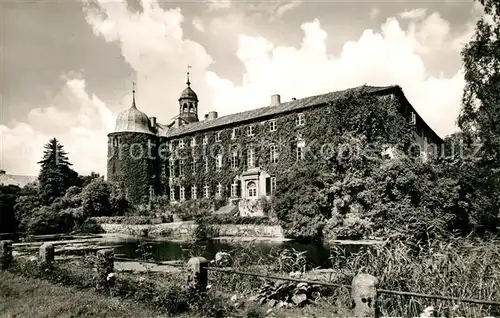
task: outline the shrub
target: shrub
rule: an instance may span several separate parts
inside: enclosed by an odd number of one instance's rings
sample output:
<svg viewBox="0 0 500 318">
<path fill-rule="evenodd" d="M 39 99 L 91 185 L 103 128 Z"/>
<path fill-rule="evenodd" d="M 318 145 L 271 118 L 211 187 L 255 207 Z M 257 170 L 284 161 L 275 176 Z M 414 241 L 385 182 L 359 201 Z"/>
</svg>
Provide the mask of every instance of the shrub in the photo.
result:
<svg viewBox="0 0 500 318">
<path fill-rule="evenodd" d="M 327 221 L 325 226 L 323 230 L 323 235 L 326 240 L 345 239 L 360 239 L 364 238 L 368 236 L 373 226 L 373 224 L 370 220 L 362 218 L 359 214 L 352 213 L 348 213 L 344 216 L 338 215 L 334 215 Z"/>
<path fill-rule="evenodd" d="M 213 209 L 213 201 L 209 199 L 202 199 L 200 200 L 188 200 L 171 206 L 171 213 L 177 216 L 183 221 L 187 221 L 194 220 L 197 218 L 210 213 Z"/>
<path fill-rule="evenodd" d="M 123 215 L 129 207 L 129 204 L 124 195 L 119 187 L 115 185 L 98 178 L 91 181 L 82 191 L 82 205 L 85 214 L 89 216 L 100 216 Z"/>
</svg>

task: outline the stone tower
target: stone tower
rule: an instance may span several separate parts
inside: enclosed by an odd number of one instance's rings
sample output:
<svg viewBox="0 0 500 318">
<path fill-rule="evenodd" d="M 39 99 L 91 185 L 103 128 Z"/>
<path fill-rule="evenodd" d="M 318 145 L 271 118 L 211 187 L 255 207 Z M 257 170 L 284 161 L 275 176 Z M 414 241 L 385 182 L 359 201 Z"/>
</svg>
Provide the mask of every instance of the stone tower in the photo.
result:
<svg viewBox="0 0 500 318">
<path fill-rule="evenodd" d="M 116 182 L 123 187 L 128 198 L 133 204 L 146 203 L 158 187 L 158 181 L 159 177 L 157 171 L 156 156 L 148 156 L 148 153 L 155 153 L 157 144 L 157 138 L 154 132 L 154 119 L 150 121 L 147 115 L 137 109 L 135 98 L 135 88 L 134 86 L 132 104 L 130 108 L 122 112 L 117 116 L 115 129 L 112 133 L 108 134 L 108 150 L 107 179 L 112 182 Z"/>
</svg>

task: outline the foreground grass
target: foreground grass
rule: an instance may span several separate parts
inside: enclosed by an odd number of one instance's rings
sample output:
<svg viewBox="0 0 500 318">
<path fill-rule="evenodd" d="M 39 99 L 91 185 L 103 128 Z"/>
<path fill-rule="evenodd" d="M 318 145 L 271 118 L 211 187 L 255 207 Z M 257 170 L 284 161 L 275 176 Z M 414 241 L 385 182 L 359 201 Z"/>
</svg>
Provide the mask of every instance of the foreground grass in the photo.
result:
<svg viewBox="0 0 500 318">
<path fill-rule="evenodd" d="M 58 286 L 36 279 L 23 277 L 7 272 L 0 272 L 0 309 L 1 317 L 92 317 L 142 317 L 146 318 L 153 317 L 160 317 L 159 313 L 134 302 L 120 300 L 104 296 L 91 291 L 79 291 L 73 288 Z"/>
</svg>

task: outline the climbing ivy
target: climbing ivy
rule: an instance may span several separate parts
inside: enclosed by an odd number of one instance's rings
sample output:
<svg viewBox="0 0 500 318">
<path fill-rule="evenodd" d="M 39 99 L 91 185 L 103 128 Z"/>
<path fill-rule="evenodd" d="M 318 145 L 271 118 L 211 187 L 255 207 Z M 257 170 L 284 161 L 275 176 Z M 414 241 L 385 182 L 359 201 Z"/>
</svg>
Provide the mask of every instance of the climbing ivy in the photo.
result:
<svg viewBox="0 0 500 318">
<path fill-rule="evenodd" d="M 159 160 L 156 155 L 156 145 L 157 141 L 156 136 L 142 133 L 124 132 L 110 134 L 108 140 L 108 167 L 107 179 L 113 182 L 117 182 L 125 188 L 129 201 L 135 204 L 144 203 L 148 202 L 150 185 L 157 191 L 159 190 Z M 152 156 L 148 156 L 148 149 L 151 149 Z"/>
<path fill-rule="evenodd" d="M 211 197 L 215 194 L 217 183 L 223 184 L 223 197 L 229 196 L 231 183 L 247 169 L 246 151 L 251 147 L 255 149 L 254 159 L 255 165 L 271 175 L 277 175 L 296 165 L 302 165 L 302 161 L 297 161 L 296 149 L 298 140 L 305 139 L 307 162 L 323 166 L 328 158 L 328 144 L 336 145 L 340 136 L 348 132 L 354 135 L 363 135 L 368 142 L 380 146 L 385 143 L 403 149 L 411 140 L 411 128 L 408 122 L 409 111 L 396 99 L 390 96 L 375 96 L 352 92 L 339 99 L 330 103 L 267 118 L 257 121 L 232 125 L 217 129 L 187 135 L 171 140 L 172 150 L 168 157 L 176 163 L 174 167 L 175 174 L 172 178 L 172 185 L 185 187 L 186 197 L 190 197 L 191 185 L 197 185 L 197 197 L 203 197 L 204 185 L 210 185 Z M 278 159 L 276 163 L 271 163 L 270 145 L 278 146 Z M 239 160 L 236 168 L 231 167 L 231 152 L 237 150 Z M 305 123 L 302 127 L 296 124 L 298 113 L 304 114 Z M 216 169 L 216 154 L 222 154 L 222 169 Z M 270 123 L 276 120 L 277 130 L 271 132 Z M 253 126 L 254 136 L 247 135 L 248 126 Z M 179 164 L 183 161 L 183 176 L 179 176 Z M 193 160 L 197 160 L 197 171 L 192 171 Z M 203 141 L 204 135 L 208 135 L 208 143 L 204 146 Z M 165 171 L 169 171 L 169 161 L 165 160 Z M 206 157 L 208 161 L 208 170 L 206 173 L 204 162 Z M 196 146 L 191 146 L 192 137 L 196 137 Z M 236 138 L 231 138 L 233 129 L 236 129 Z M 183 147 L 178 146 L 183 140 Z M 215 139 L 219 132 L 219 140 Z M 330 155 L 337 153 L 335 149 Z"/>
</svg>

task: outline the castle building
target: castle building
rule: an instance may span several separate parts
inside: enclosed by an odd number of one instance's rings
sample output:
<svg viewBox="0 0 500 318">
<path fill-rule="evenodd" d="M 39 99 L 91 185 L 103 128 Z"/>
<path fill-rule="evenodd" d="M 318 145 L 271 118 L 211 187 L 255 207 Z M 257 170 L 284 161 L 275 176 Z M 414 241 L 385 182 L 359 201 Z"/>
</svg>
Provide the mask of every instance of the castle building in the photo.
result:
<svg viewBox="0 0 500 318">
<path fill-rule="evenodd" d="M 115 130 L 108 135 L 108 158 L 107 177 L 109 181 L 120 183 L 125 190 L 129 199 L 134 203 L 147 203 L 153 196 L 162 195 L 176 202 L 192 199 L 211 198 L 221 198 L 248 202 L 272 195 L 276 188 L 276 177 L 286 169 L 306 159 L 311 137 L 315 134 L 325 143 L 330 137 L 341 134 L 339 118 L 331 115 L 338 101 L 349 94 L 359 92 L 397 103 L 400 114 L 413 126 L 412 140 L 424 148 L 429 144 L 442 145 L 442 140 L 423 120 L 408 101 L 399 86 L 375 87 L 367 85 L 340 91 L 282 102 L 279 95 L 272 95 L 270 105 L 256 109 L 220 117 L 212 110 L 200 120 L 198 116 L 199 100 L 190 83 L 188 74 L 187 86 L 178 98 L 179 114 L 166 124 L 159 124 L 155 117 L 149 117 L 138 109 L 135 100 L 135 89 L 131 107 L 118 115 Z"/>
</svg>

